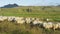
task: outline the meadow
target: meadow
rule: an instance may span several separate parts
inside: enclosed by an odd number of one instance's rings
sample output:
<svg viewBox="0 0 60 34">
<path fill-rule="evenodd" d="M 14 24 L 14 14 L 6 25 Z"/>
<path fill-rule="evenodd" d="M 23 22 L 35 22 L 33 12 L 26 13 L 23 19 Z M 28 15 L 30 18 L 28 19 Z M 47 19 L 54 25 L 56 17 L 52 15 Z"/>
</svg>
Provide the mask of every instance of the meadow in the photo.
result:
<svg viewBox="0 0 60 34">
<path fill-rule="evenodd" d="M 19 6 L 21 7 L 9 8 L 0 8 L 0 16 L 14 16 L 27 17 L 37 17 L 42 19 L 42 18 L 46 19 L 47 18 L 52 19 L 52 21 L 59 21 L 60 23 L 60 7 L 56 6 Z M 0 34 L 60 34 L 60 30 L 54 30 L 56 31 L 52 30 L 48 30 L 41 28 L 37 26 L 36 28 L 35 25 L 32 29 L 30 26 L 30 24 L 16 24 L 18 23 L 3 21 L 5 22 L 0 22 Z"/>
<path fill-rule="evenodd" d="M 60 7 L 54 6 L 56 7 L 52 6 L 19 6 L 21 7 L 9 8 L 0 8 L 0 15 L 5 16 L 18 16 L 29 17 L 33 17 L 46 18 L 50 18 L 56 20 L 60 20 Z"/>
<path fill-rule="evenodd" d="M 7 20 L 3 22 L 0 22 L 0 34 L 60 34 L 60 30 L 47 29 L 43 29 L 43 28 L 37 26 L 31 27 L 30 24 L 18 24 L 14 22 L 8 22 Z"/>
</svg>

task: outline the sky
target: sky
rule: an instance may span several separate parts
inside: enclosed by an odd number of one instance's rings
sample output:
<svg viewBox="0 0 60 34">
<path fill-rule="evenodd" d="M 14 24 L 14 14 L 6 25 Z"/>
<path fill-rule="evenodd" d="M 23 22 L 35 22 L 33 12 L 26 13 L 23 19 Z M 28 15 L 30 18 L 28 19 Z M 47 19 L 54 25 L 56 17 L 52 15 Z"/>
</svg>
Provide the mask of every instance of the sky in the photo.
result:
<svg viewBox="0 0 60 34">
<path fill-rule="evenodd" d="M 56 5 L 60 4 L 60 0 L 0 0 L 0 7 L 8 4 L 14 4 L 15 3 L 22 6 L 43 6 L 52 5 Z"/>
</svg>

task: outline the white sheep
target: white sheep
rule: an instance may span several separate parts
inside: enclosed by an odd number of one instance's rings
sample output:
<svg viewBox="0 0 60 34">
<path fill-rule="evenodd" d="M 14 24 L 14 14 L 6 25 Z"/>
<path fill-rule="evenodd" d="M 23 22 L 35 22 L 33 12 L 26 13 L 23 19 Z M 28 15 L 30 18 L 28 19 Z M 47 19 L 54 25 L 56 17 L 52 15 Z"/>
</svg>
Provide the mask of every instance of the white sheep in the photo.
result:
<svg viewBox="0 0 60 34">
<path fill-rule="evenodd" d="M 53 27 L 53 23 L 43 23 L 43 27 L 46 29 L 51 29 Z"/>
<path fill-rule="evenodd" d="M 15 16 L 9 16 L 8 19 L 8 21 L 13 21 L 11 20 L 15 19 Z"/>
<path fill-rule="evenodd" d="M 25 19 L 27 24 L 31 23 L 31 21 L 32 21 L 30 17 L 28 17 Z"/>
<path fill-rule="evenodd" d="M 0 16 L 0 21 L 3 21 L 7 19 L 7 17 L 5 16 Z"/>
<path fill-rule="evenodd" d="M 4 16 L 3 19 L 5 20 L 9 17 L 6 16 Z"/>
<path fill-rule="evenodd" d="M 15 17 L 16 22 L 21 24 L 25 23 L 24 17 Z"/>
<path fill-rule="evenodd" d="M 15 17 L 15 20 L 24 20 L 24 17 Z"/>
<path fill-rule="evenodd" d="M 18 23 L 22 24 L 25 23 L 25 20 L 17 20 L 17 24 Z"/>
<path fill-rule="evenodd" d="M 60 29 L 60 23 L 56 23 L 58 24 L 58 28 Z"/>
<path fill-rule="evenodd" d="M 36 20 L 34 19 L 36 18 L 31 18 L 32 21 Z"/>
<path fill-rule="evenodd" d="M 34 26 L 36 24 L 38 24 L 38 22 L 39 21 L 35 20 L 33 22 Z"/>
<path fill-rule="evenodd" d="M 55 29 L 53 30 L 58 29 L 59 24 L 58 26 L 58 24 L 53 24 L 53 29 Z"/>
<path fill-rule="evenodd" d="M 34 19 L 33 24 L 42 24 L 44 22 L 39 20 L 35 20 Z"/>
</svg>

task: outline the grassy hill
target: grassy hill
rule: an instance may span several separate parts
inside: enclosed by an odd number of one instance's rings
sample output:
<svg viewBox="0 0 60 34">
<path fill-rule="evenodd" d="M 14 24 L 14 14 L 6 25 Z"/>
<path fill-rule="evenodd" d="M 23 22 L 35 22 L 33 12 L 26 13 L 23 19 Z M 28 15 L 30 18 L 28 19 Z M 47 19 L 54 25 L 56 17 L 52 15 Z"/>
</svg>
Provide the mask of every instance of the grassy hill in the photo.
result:
<svg viewBox="0 0 60 34">
<path fill-rule="evenodd" d="M 56 6 L 55 7 L 53 6 L 19 6 L 21 7 L 9 8 L 0 8 L 0 15 L 7 16 L 17 16 L 30 17 L 34 17 L 45 18 L 49 18 L 53 19 L 58 20 L 60 19 L 60 7 Z"/>
</svg>

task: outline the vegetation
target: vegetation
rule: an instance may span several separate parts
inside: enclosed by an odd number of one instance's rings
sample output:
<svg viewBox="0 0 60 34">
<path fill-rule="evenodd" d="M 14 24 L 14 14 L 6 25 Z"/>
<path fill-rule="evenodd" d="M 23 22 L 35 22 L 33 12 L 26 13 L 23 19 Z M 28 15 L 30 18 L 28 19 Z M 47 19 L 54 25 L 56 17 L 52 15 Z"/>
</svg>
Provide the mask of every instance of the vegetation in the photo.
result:
<svg viewBox="0 0 60 34">
<path fill-rule="evenodd" d="M 5 16 L 18 16 L 29 17 L 33 17 L 46 18 L 50 18 L 54 20 L 60 20 L 60 7 L 56 6 L 55 7 L 53 6 L 26 6 L 28 7 L 24 6 L 26 7 L 21 6 L 20 7 L 10 8 L 0 8 L 0 15 Z"/>
<path fill-rule="evenodd" d="M 56 6 L 58 7 L 54 6 L 56 7 L 50 6 L 28 6 L 30 7 L 26 6 L 28 7 L 24 6 L 26 7 L 21 6 L 20 7 L 10 8 L 0 8 L 0 15 L 3 16 L 18 16 L 29 17 L 33 17 L 46 18 L 44 19 L 48 18 L 53 19 L 55 21 L 60 21 L 60 7 Z M 55 30 L 47 30 L 42 28 L 36 27 L 31 28 L 29 24 L 24 25 L 26 24 L 19 24 L 11 22 L 3 21 L 5 22 L 0 22 L 0 34 L 60 34 L 60 31 L 59 30 L 53 31 Z"/>
<path fill-rule="evenodd" d="M 52 30 L 48 30 L 41 28 L 37 26 L 31 27 L 30 24 L 16 24 L 18 23 L 4 21 L 5 22 L 0 22 L 0 34 L 60 34 L 60 30 L 54 30 L 56 31 Z"/>
</svg>

